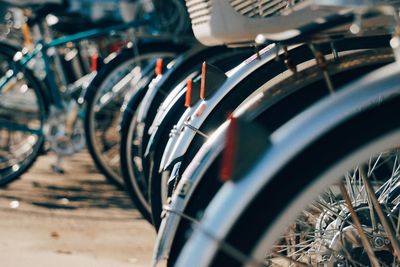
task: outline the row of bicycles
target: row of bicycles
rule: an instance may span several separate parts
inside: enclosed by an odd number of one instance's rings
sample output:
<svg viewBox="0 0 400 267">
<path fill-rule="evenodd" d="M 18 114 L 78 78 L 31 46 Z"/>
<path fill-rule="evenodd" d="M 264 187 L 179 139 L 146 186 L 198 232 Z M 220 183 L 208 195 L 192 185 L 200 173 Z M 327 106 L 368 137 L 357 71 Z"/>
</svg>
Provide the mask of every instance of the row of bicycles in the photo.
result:
<svg viewBox="0 0 400 267">
<path fill-rule="evenodd" d="M 60 16 L 51 12 L 66 9 L 61 5 L 28 6 L 30 11 L 21 27 L 24 47 L 19 53 L 5 40 L 1 42 L 0 117 L 0 184 L 6 185 L 28 170 L 38 156 L 52 149 L 61 158 L 83 149 L 85 143 L 98 168 L 109 180 L 127 190 L 140 213 L 152 224 L 158 233 L 152 266 L 400 266 L 400 163 L 399 158 L 400 120 L 396 113 L 400 103 L 400 36 L 399 1 L 380 0 L 226 0 L 132 1 L 136 16 L 128 23 L 66 34 L 53 38 L 59 31 L 50 23 Z M 99 39 L 123 48 L 106 55 Z M 189 19 L 195 36 L 203 45 L 190 38 Z M 52 169 L 62 171 L 59 163 Z M 83 68 L 90 61 L 90 68 Z"/>
</svg>

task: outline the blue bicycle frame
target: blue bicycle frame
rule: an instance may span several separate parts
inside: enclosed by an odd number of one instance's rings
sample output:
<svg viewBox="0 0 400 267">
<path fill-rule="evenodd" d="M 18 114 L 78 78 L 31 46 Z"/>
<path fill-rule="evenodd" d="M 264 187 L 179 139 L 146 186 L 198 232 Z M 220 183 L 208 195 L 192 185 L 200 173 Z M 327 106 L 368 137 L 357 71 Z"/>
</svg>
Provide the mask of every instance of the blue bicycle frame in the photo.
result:
<svg viewBox="0 0 400 267">
<path fill-rule="evenodd" d="M 127 23 L 117 25 L 104 28 L 105 29 L 94 29 L 63 37 L 53 40 L 47 43 L 40 41 L 33 50 L 25 54 L 17 60 L 14 60 L 13 69 L 5 74 L 0 80 L 0 92 L 5 88 L 10 81 L 17 77 L 18 73 L 22 71 L 31 60 L 41 53 L 41 57 L 44 63 L 45 70 L 46 74 L 45 83 L 50 91 L 51 100 L 53 105 L 60 110 L 64 109 L 61 93 L 57 86 L 54 72 L 51 67 L 50 58 L 48 54 L 49 49 L 65 45 L 65 44 L 78 42 L 82 40 L 94 38 L 111 34 L 115 32 L 121 31 L 137 27 L 150 25 L 151 19 L 138 20 Z M 17 124 L 17 123 L 6 122 L 1 126 L 4 128 L 8 128 L 15 131 L 19 131 L 30 132 L 36 134 L 41 134 L 43 130 L 31 129 L 26 126 Z"/>
</svg>

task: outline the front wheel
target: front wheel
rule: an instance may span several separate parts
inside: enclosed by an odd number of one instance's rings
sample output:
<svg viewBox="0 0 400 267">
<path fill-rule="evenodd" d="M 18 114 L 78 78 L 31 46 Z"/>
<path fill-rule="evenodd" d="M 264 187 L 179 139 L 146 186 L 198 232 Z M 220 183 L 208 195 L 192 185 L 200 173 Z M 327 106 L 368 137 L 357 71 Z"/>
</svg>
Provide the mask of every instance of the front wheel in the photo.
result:
<svg viewBox="0 0 400 267">
<path fill-rule="evenodd" d="M 202 266 L 400 266 L 399 227 L 400 186 L 399 169 L 400 119 L 396 114 L 400 103 L 397 66 L 392 65 L 374 73 L 361 81 L 359 85 L 335 96 L 322 101 L 281 128 L 271 136 L 272 145 L 264 154 L 251 172 L 240 180 L 226 184 L 205 213 L 206 221 L 182 254 L 178 266 L 184 266 L 200 257 L 204 258 Z M 209 244 L 201 251 L 197 250 L 199 244 Z M 231 206 L 226 210 L 228 202 Z"/>
<path fill-rule="evenodd" d="M 85 127 L 85 131 L 88 149 L 95 162 L 97 167 L 109 180 L 118 185 L 123 185 L 123 179 L 120 169 L 119 148 L 120 142 L 119 135 L 120 109 L 123 103 L 127 90 L 132 90 L 131 85 L 131 81 L 140 80 L 144 68 L 153 61 L 160 57 L 169 59 L 183 49 L 180 45 L 166 45 L 162 46 L 146 45 L 139 51 L 139 55 L 135 55 L 133 49 L 126 49 L 103 68 L 89 87 L 86 97 Z"/>
<path fill-rule="evenodd" d="M 43 128 L 47 113 L 46 102 L 39 82 L 30 73 L 28 69 L 20 72 L 12 79 L 0 88 L 0 186 L 4 186 L 18 178 L 31 167 L 41 150 L 44 142 Z M 4 67 L 12 68 L 12 56 L 1 54 L 1 73 L 5 73 Z"/>
<path fill-rule="evenodd" d="M 141 103 L 136 103 L 140 101 L 131 100 L 128 106 L 127 110 L 124 111 L 123 116 L 121 131 L 121 150 L 120 148 L 121 162 L 122 169 L 124 180 L 125 178 L 126 189 L 130 196 L 136 207 L 144 218 L 152 225 L 151 211 L 150 206 L 148 201 L 148 197 L 146 194 L 147 190 L 144 189 L 148 187 L 147 186 L 138 173 L 135 173 L 135 169 L 133 166 L 135 163 L 135 159 L 133 150 L 134 148 L 133 144 L 134 140 L 134 131 L 137 125 L 136 122 L 137 116 L 136 112 L 137 106 Z M 135 103 L 131 103 L 134 101 Z M 131 107 L 135 107 L 132 109 Z"/>
</svg>

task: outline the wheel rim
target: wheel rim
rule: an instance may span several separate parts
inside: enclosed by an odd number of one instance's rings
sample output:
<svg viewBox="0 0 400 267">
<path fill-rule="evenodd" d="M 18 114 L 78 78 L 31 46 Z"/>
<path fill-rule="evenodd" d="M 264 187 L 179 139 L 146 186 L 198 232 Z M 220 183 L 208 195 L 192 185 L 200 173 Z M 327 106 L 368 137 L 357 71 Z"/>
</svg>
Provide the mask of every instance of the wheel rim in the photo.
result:
<svg viewBox="0 0 400 267">
<path fill-rule="evenodd" d="M 31 162 L 37 154 L 40 147 L 43 141 L 42 129 L 44 122 L 44 104 L 39 92 L 26 80 L 25 76 L 21 73 L 0 92 L 0 178 L 7 180 L 11 175 L 15 175 L 22 172 L 25 166 Z"/>
<path fill-rule="evenodd" d="M 356 151 L 336 164 L 320 176 L 313 185 L 309 187 L 292 200 L 290 205 L 277 217 L 272 226 L 267 229 L 253 251 L 252 256 L 248 257 L 246 261 L 254 263 L 254 259 L 260 259 L 265 266 L 398 266 L 399 262 L 398 251 L 399 224 L 399 156 L 398 144 L 400 139 L 400 132 L 396 130 Z M 383 220 L 377 213 L 378 208 L 382 211 L 394 234 L 387 230 L 383 225 Z M 371 200 L 375 198 L 379 201 L 379 205 L 374 205 Z M 327 197 L 335 194 L 335 201 Z M 360 250 L 365 247 L 369 247 L 370 253 L 366 249 Z M 371 215 L 371 210 L 375 210 L 375 215 Z M 355 223 L 358 217 L 359 226 Z M 368 192 L 368 185 L 372 189 Z"/>
<path fill-rule="evenodd" d="M 289 226 L 266 258 L 266 264 L 274 266 L 294 266 L 300 263 L 316 266 L 371 266 L 371 261 L 377 261 L 378 266 L 392 266 L 398 264 L 399 260 L 392 252 L 391 234 L 386 232 L 382 222 L 380 221 L 376 211 L 379 207 L 373 205 L 372 199 L 376 197 L 391 227 L 395 229 L 396 240 L 399 235 L 398 204 L 399 206 L 398 192 L 400 188 L 399 163 L 400 150 L 396 149 L 391 151 L 380 153 L 344 175 L 337 185 L 332 185 L 321 194 L 296 217 L 295 222 Z M 370 244 L 370 252 L 364 247 L 366 242 Z M 354 216 L 358 218 L 360 225 L 357 225 Z M 367 189 L 371 188 L 372 192 Z"/>
<path fill-rule="evenodd" d="M 129 87 L 121 91 L 116 94 L 112 93 L 111 89 L 136 66 L 137 70 L 137 75 L 141 75 L 142 70 L 140 66 L 146 66 L 152 58 L 172 56 L 172 53 L 152 53 L 136 57 L 126 62 L 114 70 L 103 82 L 97 91 L 93 101 L 93 104 L 90 110 L 90 136 L 92 145 L 97 158 L 102 167 L 105 169 L 106 173 L 119 183 L 123 184 L 122 175 L 120 169 L 119 149 L 120 145 L 119 132 L 120 114 L 120 107 L 122 106 L 127 90 L 131 90 Z"/>
</svg>

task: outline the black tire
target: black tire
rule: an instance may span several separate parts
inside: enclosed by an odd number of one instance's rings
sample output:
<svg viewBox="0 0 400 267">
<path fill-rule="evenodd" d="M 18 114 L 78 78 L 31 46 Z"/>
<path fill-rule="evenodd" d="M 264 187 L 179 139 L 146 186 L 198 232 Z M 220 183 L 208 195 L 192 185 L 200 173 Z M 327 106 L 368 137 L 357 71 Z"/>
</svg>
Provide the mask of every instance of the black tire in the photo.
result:
<svg viewBox="0 0 400 267">
<path fill-rule="evenodd" d="M 288 88 L 295 83 L 295 78 L 290 80 L 283 80 L 267 90 L 278 100 L 271 102 L 272 97 L 257 101 L 250 107 L 247 108 L 251 111 L 241 115 L 247 120 L 249 118 L 265 128 L 269 133 L 274 131 L 297 114 L 328 94 L 328 90 L 321 76 L 317 78 L 312 74 L 319 70 L 314 66 L 308 71 L 300 75 L 305 81 L 303 85 L 296 89 Z M 200 220 L 207 206 L 223 184 L 218 178 L 220 167 L 220 156 L 218 156 L 207 170 L 194 191 L 183 213 L 189 216 Z M 391 61 L 392 59 L 389 55 L 388 59 L 384 57 L 369 65 L 366 60 L 361 60 L 362 64 L 358 68 L 352 69 L 337 73 L 332 76 L 336 86 L 340 87 L 350 82 L 355 78 L 363 75 Z M 168 266 L 174 266 L 181 251 L 192 231 L 192 223 L 186 220 L 181 220 L 175 235 L 168 261 Z M 352 62 L 354 58 L 374 58 L 375 56 L 383 53 L 372 51 L 367 52 L 355 53 L 346 60 L 342 59 L 341 63 Z M 205 126 L 211 127 L 215 122 L 210 115 L 210 120 L 205 122 Z M 257 79 L 253 80 L 249 79 L 246 84 L 257 84 Z M 192 148 L 190 148 L 187 153 L 193 153 Z M 294 90 L 289 94 L 285 91 Z"/>
<path fill-rule="evenodd" d="M 150 169 L 149 162 L 144 162 L 147 164 L 143 164 L 142 160 L 144 157 L 145 151 L 150 137 L 147 133 L 157 113 L 158 108 L 166 97 L 182 80 L 186 78 L 192 73 L 200 70 L 203 62 L 210 59 L 215 58 L 229 50 L 227 47 L 221 46 L 216 47 L 210 47 L 206 48 L 200 47 L 196 47 L 179 59 L 177 59 L 178 64 L 165 74 L 166 76 L 154 89 L 156 92 L 147 106 L 147 110 L 143 110 L 144 116 L 137 119 L 140 124 L 140 131 L 136 130 L 135 133 L 135 139 L 140 141 L 137 147 L 138 154 L 133 156 L 137 156 L 142 168 L 135 171 L 142 172 L 147 185 L 149 183 L 150 173 Z"/>
<path fill-rule="evenodd" d="M 119 140 L 114 140 L 115 141 L 108 144 L 99 144 L 103 142 L 96 140 L 95 127 L 101 124 L 94 122 L 98 120 L 109 121 L 104 130 L 112 131 L 114 136 L 118 139 L 117 127 L 118 119 L 120 115 L 119 110 L 123 102 L 123 95 L 116 99 L 107 106 L 98 112 L 94 111 L 97 100 L 105 93 L 109 92 L 112 87 L 131 71 L 133 66 L 137 65 L 137 62 L 144 64 L 151 58 L 166 55 L 170 57 L 179 53 L 185 50 L 188 46 L 173 43 L 160 41 L 161 42 L 151 42 L 139 43 L 137 56 L 132 48 L 127 48 L 121 51 L 118 55 L 102 68 L 93 80 L 87 90 L 85 97 L 85 118 L 84 125 L 86 138 L 88 149 L 97 167 L 106 177 L 111 182 L 121 187 L 124 183 L 119 169 L 120 167 L 118 161 L 114 161 L 114 166 L 111 162 L 104 154 L 105 151 L 116 151 L 115 155 L 119 155 L 118 150 L 118 146 Z M 104 142 L 108 141 L 104 138 Z"/>
<path fill-rule="evenodd" d="M 158 141 L 153 145 L 154 149 L 149 157 L 142 158 L 144 163 L 150 166 L 149 181 L 149 195 L 151 210 L 153 217 L 153 223 L 158 231 L 161 221 L 162 206 L 166 200 L 161 196 L 166 195 L 161 192 L 166 189 L 167 185 L 163 183 L 161 173 L 159 173 L 159 169 L 164 150 L 167 144 L 170 131 L 180 118 L 186 109 L 184 106 L 185 95 L 180 96 L 175 105 L 170 111 L 170 116 L 167 116 L 154 134 L 160 134 Z M 226 72 L 239 64 L 251 55 L 250 50 L 244 49 L 241 51 L 228 51 L 225 53 L 219 55 L 219 60 L 213 62 L 213 65 Z M 235 95 L 233 103 L 240 104 L 244 98 L 248 96 L 249 92 L 245 90 L 242 90 L 240 95 Z M 227 112 L 233 110 L 234 104 L 233 104 L 227 108 L 217 111 L 224 117 Z M 217 122 L 214 126 L 218 126 Z"/>
<path fill-rule="evenodd" d="M 147 188 L 140 179 L 140 173 L 134 173 L 135 169 L 132 165 L 134 165 L 132 151 L 132 146 L 133 134 L 136 124 L 137 109 L 141 102 L 146 91 L 144 88 L 140 93 L 131 98 L 123 114 L 123 117 L 121 123 L 121 144 L 120 149 L 121 169 L 123 176 L 126 189 L 136 207 L 144 218 L 151 224 L 152 224 L 151 212 L 147 197 L 144 193 L 148 191 L 142 188 Z"/>
<path fill-rule="evenodd" d="M 183 79 L 189 75 L 195 67 L 202 63 L 206 55 L 210 54 L 214 55 L 226 50 L 224 47 L 205 48 L 201 46 L 197 46 L 175 60 L 176 64 L 173 68 L 166 72 L 159 83 L 148 90 L 144 89 L 146 93 L 144 99 L 146 99 L 147 94 L 152 95 L 154 94 L 154 98 L 151 98 L 145 109 L 140 106 L 142 99 L 132 100 L 133 104 L 128 104 L 128 113 L 124 116 L 121 126 L 121 134 L 123 144 L 120 151 L 123 176 L 127 190 L 133 200 L 142 211 L 145 218 L 151 217 L 148 193 L 148 166 L 143 166 L 142 161 L 147 143 L 144 138 L 148 141 L 148 137 L 146 134 L 153 120 L 159 106 L 168 93 Z M 142 110 L 144 117 L 139 120 L 138 116 Z M 154 90 L 153 92 L 149 92 L 149 90 Z"/>
<path fill-rule="evenodd" d="M 224 238 L 225 242 L 245 255 L 247 259 L 238 260 L 238 258 L 220 248 L 213 258 L 211 266 L 246 266 L 246 260 L 255 259 L 256 252 L 264 251 L 264 255 L 274 244 L 287 225 L 296 219 L 297 214 L 313 201 L 327 187 L 338 183 L 346 171 L 354 171 L 357 166 L 367 164 L 370 159 L 383 152 L 392 151 L 397 154 L 400 140 L 400 120 L 396 113 L 400 104 L 398 77 L 395 82 L 384 84 L 371 83 L 371 87 L 385 90 L 390 87 L 390 94 L 375 99 L 380 103 L 367 101 L 360 107 L 356 105 L 356 109 L 347 114 L 343 114 L 332 124 L 324 129 L 317 136 L 310 140 L 286 160 L 264 185 L 257 191 L 246 205 L 246 209 L 238 218 L 232 227 Z M 319 107 L 331 103 L 328 98 L 317 106 L 310 110 L 308 114 L 313 114 L 312 119 L 306 121 L 310 123 L 321 113 L 312 113 L 317 110 L 326 115 L 325 109 Z M 362 264 L 370 266 L 370 262 L 364 259 Z M 380 190 L 376 190 L 374 194 L 379 194 Z M 344 214 L 344 219 L 351 215 Z M 395 196 L 398 197 L 398 189 Z M 304 123 L 304 128 L 308 124 Z M 361 214 L 357 214 L 359 218 Z"/>
<path fill-rule="evenodd" d="M 15 158 L 11 166 L 6 163 L 6 156 L 7 152 L 14 152 L 18 148 L 14 147 L 11 151 L 1 145 L 10 145 L 10 140 L 6 141 L 6 135 L 9 139 L 12 134 L 0 123 L 0 152 L 4 157 L 0 155 L 0 186 L 3 186 L 17 179 L 31 167 L 42 150 L 45 139 L 43 132 L 43 128 L 49 109 L 50 100 L 43 89 L 42 85 L 34 76 L 29 69 L 16 66 L 20 69 L 21 74 L 23 74 L 24 84 L 28 85 L 26 90 L 22 91 L 20 97 L 24 98 L 26 102 L 21 105 L 19 110 L 11 107 L 7 107 L 11 102 L 5 101 L 6 105 L 2 105 L 0 100 L 0 122 L 3 118 L 5 122 L 18 123 L 28 123 L 27 119 L 31 119 L 30 124 L 34 126 L 35 133 L 24 135 L 23 140 L 18 138 L 15 142 L 21 143 L 28 142 L 24 154 L 19 156 L 24 158 Z M 10 69 L 13 68 L 13 56 L 18 51 L 17 48 L 7 43 L 0 43 L 1 57 Z M 7 98 L 7 92 L 2 95 L 0 91 L 0 98 Z M 26 106 L 29 101 L 29 96 L 32 100 L 31 105 Z M 22 115 L 22 118 L 13 118 L 13 116 Z M 6 69 L 2 69 L 0 73 L 4 74 Z M 12 88 L 9 92 L 15 91 Z M 2 162 L 5 166 L 1 166 Z M 24 111 L 25 107 L 28 109 Z M 20 132 L 24 132 L 22 129 Z"/>
</svg>

